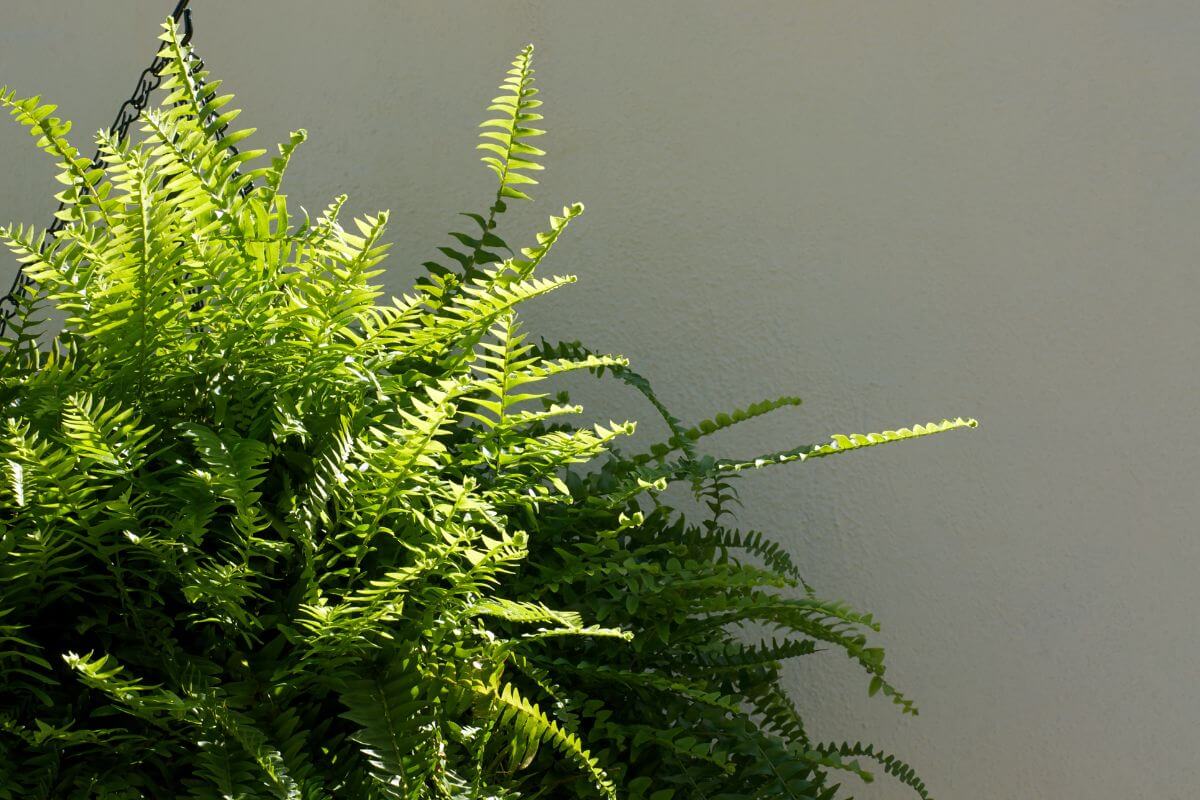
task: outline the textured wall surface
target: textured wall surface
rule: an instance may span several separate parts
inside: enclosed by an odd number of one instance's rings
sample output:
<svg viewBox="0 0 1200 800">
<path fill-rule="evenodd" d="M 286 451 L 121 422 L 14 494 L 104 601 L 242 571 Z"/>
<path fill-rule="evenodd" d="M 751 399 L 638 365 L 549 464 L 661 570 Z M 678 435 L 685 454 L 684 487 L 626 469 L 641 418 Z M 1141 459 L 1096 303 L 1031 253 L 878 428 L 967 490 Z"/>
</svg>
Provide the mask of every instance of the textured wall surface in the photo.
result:
<svg viewBox="0 0 1200 800">
<path fill-rule="evenodd" d="M 1192 0 L 1010 0 L 1000 3 L 791 0 L 784 2 L 330 2 L 199 0 L 197 44 L 269 142 L 302 125 L 312 136 L 291 172 L 291 197 L 313 210 L 344 189 L 357 210 L 393 209 L 392 288 L 403 289 L 455 220 L 454 212 L 485 206 L 492 180 L 472 154 L 476 125 L 511 54 L 528 40 L 537 42 L 551 169 L 510 232 L 529 232 L 566 201 L 584 200 L 589 210 L 556 250 L 555 269 L 579 274 L 579 285 L 541 303 L 527 317 L 534 330 L 627 354 L 685 419 L 788 391 L 804 395 L 806 405 L 720 441 L 733 454 L 964 413 L 982 419 L 981 429 L 766 473 L 743 481 L 744 522 L 784 538 L 820 591 L 879 613 L 895 681 L 921 702 L 921 716 L 902 719 L 885 700 L 866 698 L 865 679 L 834 653 L 807 659 L 790 676 L 815 730 L 827 738 L 871 738 L 915 763 L 940 798 L 1194 798 L 1200 794 L 1197 752 L 1200 569 L 1200 367 L 1197 363 L 1200 233 L 1199 5 Z M 107 124 L 150 56 L 167 1 L 0 3 L 0 82 L 53 97 L 82 134 Z M 51 167 L 12 126 L 0 128 L 0 220 L 47 221 Z M 614 387 L 586 385 L 584 397 L 597 415 L 647 417 L 650 411 Z M 897 799 L 908 794 L 881 779 L 858 796 Z"/>
</svg>

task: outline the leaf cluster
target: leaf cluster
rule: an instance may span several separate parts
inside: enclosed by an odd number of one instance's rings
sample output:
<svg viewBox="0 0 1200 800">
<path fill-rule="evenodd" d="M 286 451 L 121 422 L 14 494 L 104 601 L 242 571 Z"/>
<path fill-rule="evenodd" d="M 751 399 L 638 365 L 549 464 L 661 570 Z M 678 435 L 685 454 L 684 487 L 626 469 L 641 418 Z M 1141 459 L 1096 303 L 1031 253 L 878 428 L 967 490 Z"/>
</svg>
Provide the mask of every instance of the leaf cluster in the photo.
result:
<svg viewBox="0 0 1200 800">
<path fill-rule="evenodd" d="M 925 795 L 909 767 L 865 745 L 815 745 L 780 682 L 780 661 L 824 648 L 842 649 L 870 675 L 871 685 L 908 711 L 912 705 L 884 679 L 882 652 L 868 643 L 873 618 L 812 595 L 781 545 L 726 526 L 735 473 L 973 424 L 961 420 L 795 449 L 753 460 L 699 456 L 699 442 L 710 433 L 798 402 L 786 397 L 685 427 L 623 359 L 570 344 L 532 344 L 519 326 L 518 306 L 573 282 L 538 269 L 582 206 L 564 207 L 532 246 L 513 253 L 495 231 L 509 201 L 525 199 L 540 166 L 530 48 L 522 50 L 492 103 L 480 146 L 499 186 L 487 214 L 465 214 L 477 230 L 457 234 L 409 294 L 386 298 L 377 281 L 388 249 L 386 212 L 344 222 L 340 195 L 316 217 L 290 207 L 282 188 L 287 167 L 306 135 L 298 130 L 272 154 L 244 147 L 251 134 L 168 20 L 162 38 L 165 98 L 143 116 L 137 142 L 100 135 L 101 167 L 79 156 L 53 106 L 0 89 L 0 102 L 58 166 L 60 233 L 9 225 L 0 235 L 31 279 L 0 353 L 0 798 L 285 798 L 289 800 L 560 797 L 831 797 L 827 775 L 871 759 Z M 581 370 L 614 375 L 645 394 L 670 427 L 671 438 L 642 454 L 623 457 L 614 446 L 633 424 L 573 425 L 582 408 L 543 387 L 558 374 Z M 708 503 L 712 518 L 690 523 L 659 499 L 663 487 L 684 480 Z M 747 624 L 771 627 L 775 637 L 755 643 L 737 634 Z M 56 331 L 43 322 L 52 310 L 63 320 Z"/>
</svg>

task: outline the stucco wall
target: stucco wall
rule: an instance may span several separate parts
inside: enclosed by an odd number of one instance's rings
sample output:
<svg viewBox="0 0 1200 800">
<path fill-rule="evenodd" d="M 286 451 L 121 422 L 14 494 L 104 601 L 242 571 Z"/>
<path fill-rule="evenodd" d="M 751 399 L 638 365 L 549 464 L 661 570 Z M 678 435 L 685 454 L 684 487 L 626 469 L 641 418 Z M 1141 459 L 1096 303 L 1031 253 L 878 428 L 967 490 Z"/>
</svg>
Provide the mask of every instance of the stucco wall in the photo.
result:
<svg viewBox="0 0 1200 800">
<path fill-rule="evenodd" d="M 720 442 L 735 454 L 961 413 L 982 419 L 980 430 L 781 470 L 743 481 L 744 522 L 783 537 L 820 591 L 879 613 L 895 681 L 920 701 L 922 716 L 903 719 L 839 656 L 811 657 L 791 673 L 795 691 L 825 738 L 871 738 L 915 763 L 939 798 L 1193 798 L 1200 794 L 1196 739 L 1200 537 L 1200 367 L 1197 363 L 1200 169 L 1200 6 L 1191 0 L 943 2 L 328 2 L 199 0 L 197 45 L 269 141 L 303 125 L 312 137 L 291 173 L 291 197 L 313 209 L 344 189 L 358 210 L 393 209 L 392 287 L 403 289 L 456 217 L 485 203 L 492 180 L 472 154 L 475 126 L 512 51 L 535 40 L 546 106 L 550 170 L 514 230 L 532 230 L 565 201 L 584 200 L 589 210 L 556 251 L 555 268 L 580 274 L 580 284 L 530 311 L 535 330 L 627 354 L 685 419 L 787 391 L 804 395 L 807 405 Z M 0 82 L 53 97 L 82 133 L 106 125 L 152 53 L 156 24 L 171 2 L 0 2 Z M 0 127 L 0 220 L 46 221 L 51 168 L 13 126 Z M 613 387 L 585 387 L 597 415 L 648 417 L 648 410 Z M 882 779 L 860 798 L 909 796 Z"/>
</svg>

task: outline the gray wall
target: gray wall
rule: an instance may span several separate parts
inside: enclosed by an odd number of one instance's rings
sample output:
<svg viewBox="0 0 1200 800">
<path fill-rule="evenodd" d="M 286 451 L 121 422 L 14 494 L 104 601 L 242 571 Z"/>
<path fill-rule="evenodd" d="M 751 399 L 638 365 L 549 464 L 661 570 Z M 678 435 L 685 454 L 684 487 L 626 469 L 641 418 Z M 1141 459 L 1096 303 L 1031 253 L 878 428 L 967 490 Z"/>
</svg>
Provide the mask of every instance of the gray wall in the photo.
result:
<svg viewBox="0 0 1200 800">
<path fill-rule="evenodd" d="M 719 442 L 733 454 L 962 413 L 981 418 L 978 431 L 770 472 L 743 482 L 745 523 L 782 536 L 822 592 L 879 612 L 895 680 L 921 702 L 922 716 L 902 719 L 885 700 L 866 698 L 863 678 L 838 656 L 813 657 L 790 673 L 793 688 L 825 738 L 870 738 L 912 760 L 940 798 L 1193 798 L 1200 793 L 1197 607 L 1200 603 L 1198 342 L 1200 143 L 1200 6 L 1191 0 L 944 2 L 382 2 L 197 2 L 197 44 L 269 140 L 304 125 L 313 139 L 292 171 L 291 197 L 315 209 L 336 191 L 350 191 L 357 210 L 393 209 L 392 287 L 403 288 L 460 211 L 480 208 L 492 183 L 472 152 L 475 126 L 510 55 L 529 39 L 536 42 L 552 152 L 535 208 L 524 207 L 515 230 L 530 231 L 565 201 L 584 200 L 589 209 L 555 254 L 555 267 L 582 280 L 527 315 L 533 328 L 627 354 L 686 419 L 786 391 L 804 395 L 807 405 Z M 0 3 L 0 81 L 55 98 L 83 132 L 105 125 L 151 54 L 156 23 L 170 1 Z M 0 219 L 44 221 L 51 169 L 12 127 L 1 127 Z M 587 387 L 596 414 L 646 417 L 649 411 L 613 388 Z M 909 796 L 883 780 L 860 792 L 866 799 Z"/>
</svg>

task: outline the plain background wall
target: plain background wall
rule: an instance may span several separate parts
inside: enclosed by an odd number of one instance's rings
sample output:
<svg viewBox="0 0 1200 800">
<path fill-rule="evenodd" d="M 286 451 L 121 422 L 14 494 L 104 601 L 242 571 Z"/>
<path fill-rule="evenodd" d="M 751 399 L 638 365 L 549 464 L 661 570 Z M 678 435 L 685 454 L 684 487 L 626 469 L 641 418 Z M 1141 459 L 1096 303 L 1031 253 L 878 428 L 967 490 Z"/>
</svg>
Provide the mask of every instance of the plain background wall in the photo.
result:
<svg viewBox="0 0 1200 800">
<path fill-rule="evenodd" d="M 291 171 L 290 196 L 315 211 L 340 190 L 362 211 L 393 209 L 390 287 L 403 290 L 461 211 L 483 208 L 494 188 L 472 150 L 478 120 L 513 52 L 535 40 L 550 154 L 535 206 L 520 206 L 510 233 L 532 231 L 568 200 L 589 205 L 555 252 L 553 269 L 579 274 L 579 284 L 529 310 L 531 330 L 627 354 L 682 418 L 692 419 L 780 393 L 801 393 L 807 404 L 719 441 L 733 455 L 959 414 L 981 418 L 980 430 L 767 472 L 742 482 L 744 523 L 783 538 L 820 592 L 878 612 L 894 680 L 921 703 L 922 716 L 903 719 L 883 698 L 867 699 L 864 677 L 836 653 L 805 659 L 789 675 L 819 737 L 873 740 L 913 762 L 939 798 L 1195 798 L 1200 792 L 1196 739 L 1200 539 L 1200 421 L 1197 317 L 1200 178 L 1200 5 L 1193 0 L 944 2 L 354 2 L 197 0 L 197 48 L 234 92 L 265 146 L 303 125 L 312 137 Z M 153 52 L 156 26 L 172 1 L 0 2 L 0 82 L 53 98 L 82 135 L 107 124 Z M 48 222 L 52 167 L 12 125 L 0 128 L 0 220 Z M 586 385 L 583 397 L 596 415 L 649 419 L 651 411 L 614 386 Z M 861 799 L 910 796 L 882 778 Z"/>
</svg>

